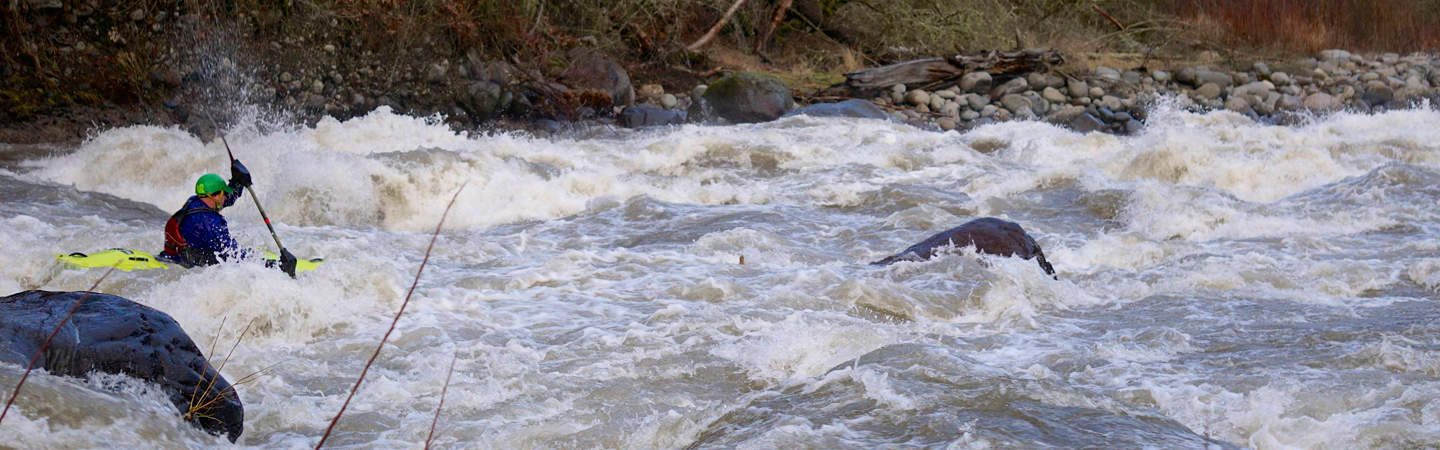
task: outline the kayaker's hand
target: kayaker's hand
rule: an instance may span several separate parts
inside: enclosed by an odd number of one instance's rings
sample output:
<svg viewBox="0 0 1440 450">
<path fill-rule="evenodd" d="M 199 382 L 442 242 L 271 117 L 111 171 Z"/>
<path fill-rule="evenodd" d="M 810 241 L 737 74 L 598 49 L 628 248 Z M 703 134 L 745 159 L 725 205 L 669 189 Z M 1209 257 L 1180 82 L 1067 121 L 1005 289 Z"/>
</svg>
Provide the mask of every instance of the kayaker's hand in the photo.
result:
<svg viewBox="0 0 1440 450">
<path fill-rule="evenodd" d="M 236 185 L 246 187 L 250 187 L 252 184 L 251 176 L 247 168 L 238 160 L 232 160 L 231 175 L 230 183 Z"/>
<path fill-rule="evenodd" d="M 297 258 L 286 249 L 282 249 L 280 257 L 280 267 L 282 271 L 290 276 L 290 277 L 295 278 L 297 263 Z"/>
</svg>

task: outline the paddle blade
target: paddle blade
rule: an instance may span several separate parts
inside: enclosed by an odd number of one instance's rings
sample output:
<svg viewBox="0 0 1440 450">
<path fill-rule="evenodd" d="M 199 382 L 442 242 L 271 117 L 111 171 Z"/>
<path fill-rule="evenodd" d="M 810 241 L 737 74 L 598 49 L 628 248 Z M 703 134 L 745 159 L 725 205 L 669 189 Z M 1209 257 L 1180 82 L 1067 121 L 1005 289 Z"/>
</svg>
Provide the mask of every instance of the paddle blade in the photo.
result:
<svg viewBox="0 0 1440 450">
<path fill-rule="evenodd" d="M 325 261 L 324 258 L 301 258 L 297 259 L 296 272 L 305 272 L 315 270 L 319 265 Z M 268 265 L 278 264 L 279 256 L 265 249 L 262 254 Z"/>
</svg>

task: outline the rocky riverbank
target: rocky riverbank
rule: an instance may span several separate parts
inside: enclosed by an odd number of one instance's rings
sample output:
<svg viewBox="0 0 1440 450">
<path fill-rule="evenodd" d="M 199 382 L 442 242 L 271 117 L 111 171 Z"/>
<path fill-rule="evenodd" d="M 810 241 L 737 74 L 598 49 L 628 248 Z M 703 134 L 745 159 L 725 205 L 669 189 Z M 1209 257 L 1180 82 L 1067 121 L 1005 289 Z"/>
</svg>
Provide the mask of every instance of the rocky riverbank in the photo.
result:
<svg viewBox="0 0 1440 450">
<path fill-rule="evenodd" d="M 631 72 L 654 64 L 609 55 L 582 40 L 542 61 L 496 58 L 477 48 L 458 48 L 424 37 L 410 45 L 365 45 L 336 21 L 298 17 L 272 23 L 258 11 L 187 11 L 182 4 L 156 8 L 105 6 L 92 1 L 66 6 L 57 2 L 37 2 L 16 25 L 27 31 L 26 58 L 6 58 L 0 72 L 10 82 L 0 97 L 0 143 L 73 142 L 96 128 L 134 124 L 177 125 L 209 137 L 216 126 L 252 114 L 273 123 L 312 124 L 328 116 L 342 121 L 384 107 L 410 115 L 434 117 L 461 131 L 520 129 L 549 133 L 577 124 L 644 126 L 701 122 L 751 122 L 772 120 L 798 106 L 856 98 L 871 101 L 892 118 L 921 126 L 962 130 L 1005 120 L 1043 120 L 1085 132 L 1131 133 L 1143 128 L 1147 107 L 1163 97 L 1192 110 L 1226 109 L 1270 122 L 1287 123 L 1302 112 L 1345 110 L 1369 112 L 1435 103 L 1440 82 L 1440 61 L 1435 54 L 1355 54 L 1337 49 L 1294 60 L 1204 66 L 1184 62 L 1128 67 L 1077 63 L 1047 65 L 1029 73 L 970 71 L 941 83 L 906 83 L 871 92 L 850 92 L 840 97 L 809 87 L 789 85 L 764 73 L 680 70 Z M 875 116 L 873 108 L 856 111 L 832 108 L 831 114 Z M 730 86 L 718 91 L 706 91 L 710 85 Z"/>
<path fill-rule="evenodd" d="M 1190 111 L 1229 110 L 1261 122 L 1287 124 L 1313 114 L 1343 110 L 1362 113 L 1440 105 L 1440 54 L 1399 55 L 1392 53 L 1367 56 L 1336 49 L 1297 60 L 1253 63 L 1247 71 L 1204 66 L 1189 66 L 1160 69 L 1122 69 L 1099 65 L 1077 76 L 1051 66 L 1021 74 L 1009 72 L 998 75 L 981 70 L 960 73 L 939 83 L 923 76 L 910 83 L 897 83 L 878 93 L 852 89 L 848 92 L 886 109 L 891 119 L 946 130 L 964 129 L 1007 120 L 1042 120 L 1083 132 L 1133 133 L 1142 129 L 1148 107 L 1161 100 Z M 739 85 L 718 95 L 696 85 L 693 96 L 666 94 L 659 85 L 644 85 L 644 111 L 689 109 L 689 114 L 667 115 L 649 112 L 637 116 L 659 120 L 636 119 L 622 115 L 621 126 L 639 126 L 713 120 L 748 122 L 771 120 L 791 111 L 776 96 L 776 78 L 747 74 L 722 78 L 719 83 Z M 826 109 L 826 115 L 875 116 L 869 108 Z M 726 107 L 698 109 L 695 105 L 722 102 Z M 825 92 L 846 92 L 843 84 Z M 915 85 L 933 86 L 930 91 Z"/>
<path fill-rule="evenodd" d="M 1313 57 L 1269 63 L 1255 62 L 1249 70 L 1230 70 L 1206 65 L 1157 69 L 1098 66 L 1076 74 L 1057 68 L 997 77 L 983 71 L 967 73 L 952 84 L 928 90 L 899 84 L 872 95 L 856 95 L 880 107 L 894 120 L 944 130 L 961 130 L 1007 120 L 1041 120 L 1083 132 L 1132 133 L 1142 129 L 1148 107 L 1163 98 L 1180 108 L 1199 111 L 1225 109 L 1269 123 L 1290 123 L 1309 114 L 1336 111 L 1373 112 L 1440 104 L 1440 57 L 1432 54 L 1359 55 L 1342 50 L 1326 50 Z M 558 76 L 524 72 L 507 62 L 474 58 L 462 62 L 438 61 L 388 83 L 374 79 L 380 65 L 344 76 L 337 71 L 298 70 L 275 74 L 251 73 L 246 90 L 260 109 L 283 111 L 292 119 L 312 124 L 325 116 L 343 120 L 382 107 L 412 114 L 438 117 L 458 130 L 519 129 L 547 133 L 573 126 L 610 125 L 636 127 L 690 123 L 764 122 L 806 106 L 814 93 L 797 91 L 772 76 L 754 73 L 722 74 L 713 83 L 738 86 L 721 92 L 707 92 L 710 85 L 702 81 L 682 92 L 670 92 L 658 82 L 632 85 L 627 71 L 615 60 L 594 52 L 574 51 Z M 38 123 L 55 127 L 41 136 L 82 135 L 76 127 L 102 116 L 106 121 L 180 125 L 204 133 L 211 132 L 210 113 L 197 99 L 212 99 L 215 81 L 244 79 L 228 60 L 211 72 L 172 70 L 155 76 L 171 80 L 179 93 L 156 108 L 114 111 L 76 110 L 71 121 L 51 119 Z M 874 117 L 874 109 L 852 111 L 842 108 L 835 115 Z M 732 105 L 722 108 L 704 107 L 716 102 Z M 211 93 L 187 98 L 186 91 Z"/>
<path fill-rule="evenodd" d="M 1400 55 L 1392 53 L 1368 56 L 1341 50 L 1326 50 L 1313 57 L 1269 63 L 1255 61 L 1249 70 L 1229 70 L 1201 65 L 1150 70 L 1098 66 L 1076 77 L 1059 71 L 1040 71 L 998 82 L 985 72 L 967 74 L 952 86 L 930 91 L 896 85 L 872 99 L 878 105 L 895 107 L 895 117 L 914 123 L 930 123 L 942 129 L 962 129 L 1011 119 L 1040 119 L 1081 131 L 1101 131 L 1125 134 L 1137 131 L 1144 125 L 1146 107 L 1163 98 L 1173 99 L 1178 107 L 1199 111 L 1225 109 L 1267 122 L 1287 123 L 1307 113 L 1343 110 L 1365 113 L 1440 104 L 1440 56 L 1433 54 Z"/>
</svg>

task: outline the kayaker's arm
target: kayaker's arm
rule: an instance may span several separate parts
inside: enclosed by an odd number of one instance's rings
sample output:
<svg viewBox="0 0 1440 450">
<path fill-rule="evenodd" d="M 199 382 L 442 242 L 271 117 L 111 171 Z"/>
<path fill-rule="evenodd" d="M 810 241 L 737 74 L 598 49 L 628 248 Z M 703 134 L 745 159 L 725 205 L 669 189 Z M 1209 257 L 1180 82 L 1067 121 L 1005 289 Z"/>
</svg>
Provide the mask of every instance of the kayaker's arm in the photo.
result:
<svg viewBox="0 0 1440 450">
<path fill-rule="evenodd" d="M 233 205 L 243 194 L 244 188 L 252 185 L 253 181 L 247 168 L 238 160 L 232 160 L 231 175 L 228 185 L 232 190 L 231 194 L 227 196 L 225 204 L 226 207 Z"/>
</svg>

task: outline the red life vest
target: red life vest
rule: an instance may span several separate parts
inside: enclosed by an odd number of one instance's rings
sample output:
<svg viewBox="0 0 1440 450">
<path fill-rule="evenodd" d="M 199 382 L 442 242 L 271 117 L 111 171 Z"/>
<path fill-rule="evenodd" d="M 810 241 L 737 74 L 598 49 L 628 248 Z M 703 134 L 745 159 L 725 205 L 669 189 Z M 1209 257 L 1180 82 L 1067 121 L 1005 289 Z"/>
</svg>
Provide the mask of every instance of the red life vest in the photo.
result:
<svg viewBox="0 0 1440 450">
<path fill-rule="evenodd" d="M 218 212 L 214 208 L 206 207 L 199 207 L 189 208 L 184 207 L 170 216 L 165 226 L 164 231 L 165 240 L 162 255 L 187 267 L 197 265 L 208 265 L 217 263 L 214 257 L 207 252 L 193 250 L 180 233 L 180 225 L 186 217 L 192 214 L 203 212 Z"/>
</svg>

